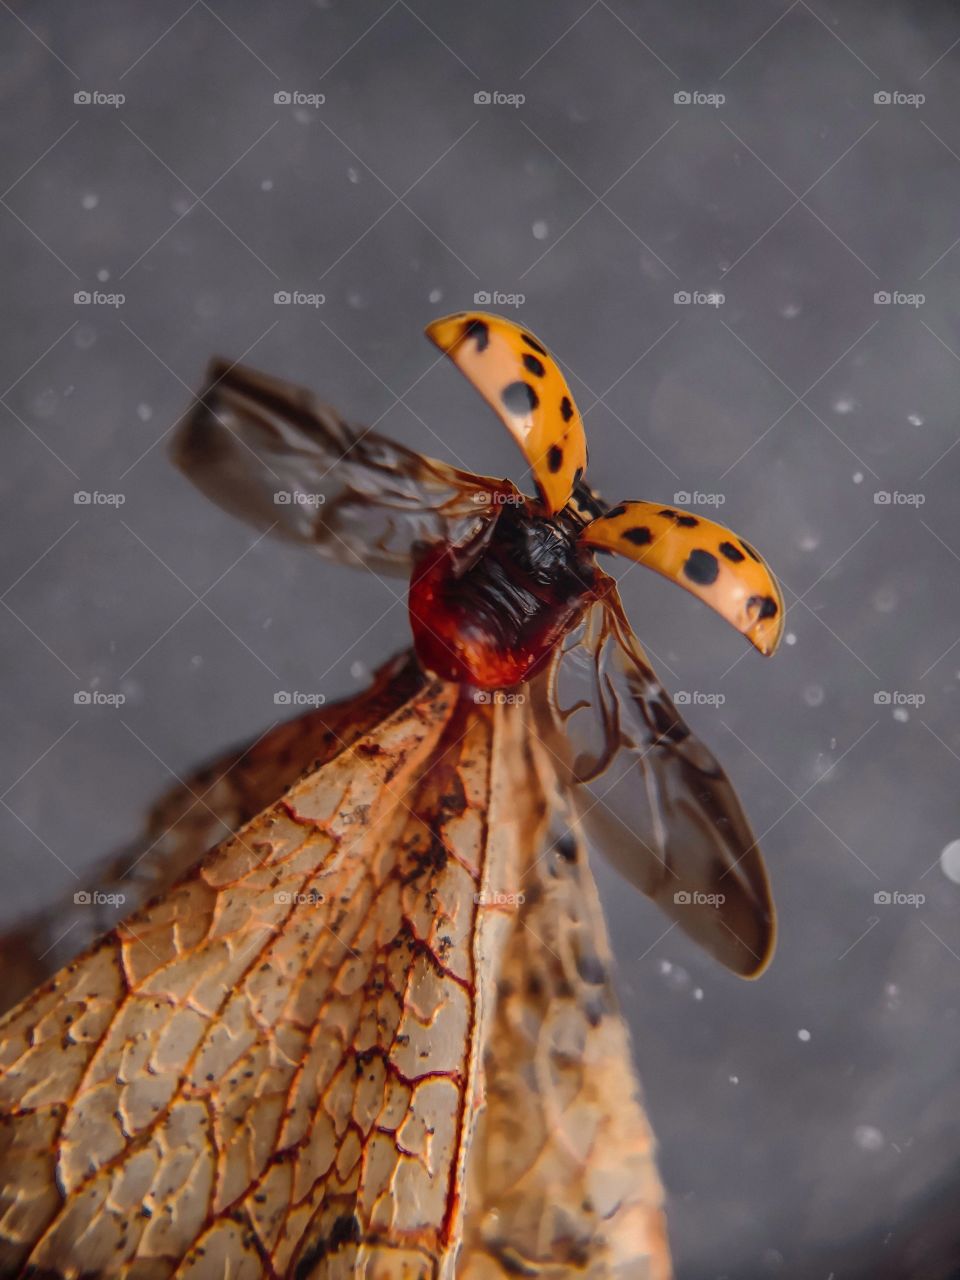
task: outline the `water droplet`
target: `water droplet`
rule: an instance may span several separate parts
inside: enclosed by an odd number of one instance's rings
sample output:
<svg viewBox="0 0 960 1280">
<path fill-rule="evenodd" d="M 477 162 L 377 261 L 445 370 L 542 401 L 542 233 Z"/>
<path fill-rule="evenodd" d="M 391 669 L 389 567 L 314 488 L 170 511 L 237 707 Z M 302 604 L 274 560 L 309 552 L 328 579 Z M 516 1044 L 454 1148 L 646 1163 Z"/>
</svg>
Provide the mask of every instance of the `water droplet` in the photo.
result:
<svg viewBox="0 0 960 1280">
<path fill-rule="evenodd" d="M 367 301 L 365 295 L 358 290 L 353 290 L 347 293 L 347 303 L 350 308 L 358 310 L 366 309 Z"/>
<path fill-rule="evenodd" d="M 435 288 L 430 291 L 428 298 L 429 302 L 433 304 L 439 303 L 442 299 L 443 295 L 442 290 L 438 288 Z"/>
<path fill-rule="evenodd" d="M 84 350 L 88 350 L 96 343 L 97 337 L 96 331 L 90 326 L 84 325 L 78 327 L 74 332 L 73 339 L 75 346 L 79 349 Z"/>
<path fill-rule="evenodd" d="M 730 1083 L 733 1085 L 739 1084 L 739 1076 L 735 1075 L 730 1075 L 728 1078 Z"/>
<path fill-rule="evenodd" d="M 702 988 L 697 987 L 693 990 L 692 994 L 694 1001 L 702 1001 L 704 997 L 704 993 Z"/>
<path fill-rule="evenodd" d="M 180 217 L 184 216 L 188 212 L 192 205 L 192 201 L 185 196 L 181 195 L 176 197 L 172 202 L 171 206 L 173 211 Z"/>
<path fill-rule="evenodd" d="M 801 536 L 798 544 L 800 549 L 805 552 L 811 552 L 815 550 L 819 547 L 821 541 L 819 535 L 811 532 Z"/>
<path fill-rule="evenodd" d="M 909 713 L 906 708 L 898 707 L 893 710 L 893 718 L 900 723 L 906 723 L 909 719 Z"/>
<path fill-rule="evenodd" d="M 885 992 L 887 999 L 887 1010 L 894 1011 L 900 1007 L 900 991 L 896 984 L 890 983 L 885 986 Z M 959 847 L 960 842 L 955 842 Z"/>
<path fill-rule="evenodd" d="M 110 279 L 110 271 L 106 268 L 100 268 L 97 272 L 97 278 L 99 282 L 104 283 Z"/>
<path fill-rule="evenodd" d="M 350 674 L 352 678 L 358 681 L 368 681 L 370 674 L 369 668 L 363 661 L 354 661 L 350 667 Z"/>
<path fill-rule="evenodd" d="M 842 415 L 847 415 L 853 412 L 855 408 L 855 402 L 851 396 L 840 396 L 834 403 L 832 407 L 835 413 Z"/>
<path fill-rule="evenodd" d="M 825 697 L 825 692 L 822 686 L 816 684 L 812 684 L 807 686 L 803 693 L 803 697 L 806 704 L 811 707 L 818 707 L 823 704 Z"/>
<path fill-rule="evenodd" d="M 153 417 L 153 411 L 151 406 L 145 403 L 140 403 L 136 410 L 138 418 L 143 422 L 147 422 Z"/>
<path fill-rule="evenodd" d="M 805 1043 L 811 1041 L 811 1034 L 809 1030 L 804 1028 L 802 1028 L 797 1031 L 797 1037 L 800 1041 Z"/>
<path fill-rule="evenodd" d="M 691 979 L 689 974 L 682 966 L 673 964 L 668 961 L 661 962 L 660 971 L 670 989 L 678 992 L 685 991 L 689 988 Z"/>
<path fill-rule="evenodd" d="M 355 185 L 359 183 L 361 179 L 361 173 L 356 167 L 350 166 L 347 170 L 347 174 L 349 182 Z"/>
<path fill-rule="evenodd" d="M 856 471 L 858 472 L 853 473 L 852 480 L 853 478 L 853 483 L 858 485 L 863 482 L 864 476 L 861 471 Z"/>
<path fill-rule="evenodd" d="M 293 112 L 293 116 L 297 123 L 304 125 L 312 123 L 315 113 L 310 108 L 304 107 L 296 107 Z"/>
<path fill-rule="evenodd" d="M 54 415 L 59 403 L 59 396 L 53 388 L 47 388 L 36 397 L 33 403 L 33 411 L 38 417 L 48 418 Z"/>
<path fill-rule="evenodd" d="M 273 178 L 264 178 L 260 184 L 260 189 L 265 192 L 273 191 L 274 186 Z"/>
<path fill-rule="evenodd" d="M 780 314 L 784 319 L 792 319 L 799 315 L 801 311 L 800 304 L 793 302 L 788 302 L 781 307 Z"/>
<path fill-rule="evenodd" d="M 797 641 L 797 637 L 795 633 L 789 632 L 785 634 L 785 641 L 786 645 L 790 646 L 794 646 Z"/>
<path fill-rule="evenodd" d="M 189 665 L 191 669 L 196 670 L 203 664 L 203 657 L 199 654 L 195 654 L 190 659 Z"/>
<path fill-rule="evenodd" d="M 854 1139 L 857 1145 L 864 1151 L 876 1152 L 882 1150 L 885 1144 L 885 1140 L 881 1131 L 874 1126 L 866 1125 L 860 1125 L 854 1131 Z"/>
<path fill-rule="evenodd" d="M 548 223 L 543 219 L 534 221 L 532 225 L 532 234 L 535 239 L 541 241 L 547 238 L 549 231 Z"/>
<path fill-rule="evenodd" d="M 83 209 L 88 210 L 93 210 L 99 205 L 99 196 L 95 193 L 90 192 L 83 195 L 81 202 Z"/>
<path fill-rule="evenodd" d="M 873 600 L 873 604 L 876 611 L 883 613 L 889 613 L 894 611 L 898 603 L 898 594 L 894 586 L 888 584 L 880 588 L 874 593 Z"/>
<path fill-rule="evenodd" d="M 940 855 L 940 866 L 943 873 L 947 878 L 955 883 L 960 884 L 960 839 L 955 839 L 945 846 Z"/>
<path fill-rule="evenodd" d="M 911 425 L 917 427 L 924 425 L 925 420 L 922 415 L 915 413 L 908 414 L 907 422 Z"/>
</svg>

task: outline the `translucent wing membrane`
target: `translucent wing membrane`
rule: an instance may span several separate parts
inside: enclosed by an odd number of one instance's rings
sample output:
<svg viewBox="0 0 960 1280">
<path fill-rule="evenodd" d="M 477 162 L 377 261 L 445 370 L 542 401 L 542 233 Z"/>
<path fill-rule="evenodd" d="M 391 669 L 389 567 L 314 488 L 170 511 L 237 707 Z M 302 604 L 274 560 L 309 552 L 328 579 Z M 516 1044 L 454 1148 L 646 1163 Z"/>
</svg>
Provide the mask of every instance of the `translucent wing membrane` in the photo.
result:
<svg viewBox="0 0 960 1280">
<path fill-rule="evenodd" d="M 312 546 L 328 558 L 381 571 L 409 573 L 412 549 L 419 543 L 460 543 L 477 534 L 497 510 L 490 495 L 498 491 L 516 493 L 510 483 L 479 477 L 418 454 L 374 432 L 350 426 L 309 392 L 252 370 L 218 361 L 211 365 L 207 389 L 178 430 L 173 452 L 177 465 L 213 502 L 259 529 Z"/>
<path fill-rule="evenodd" d="M 562 511 L 587 465 L 587 451 L 582 419 L 558 364 L 541 343 L 519 325 L 491 313 L 460 313 L 432 322 L 425 331 L 430 339 L 445 352 L 501 418 L 523 451 L 550 513 Z"/>
<path fill-rule="evenodd" d="M 607 578 L 607 595 L 589 608 L 580 627 L 571 633 L 547 674 L 548 695 L 538 729 L 566 769 L 587 836 L 624 876 L 653 900 L 690 937 L 731 970 L 745 977 L 757 976 L 769 961 L 775 937 L 774 911 L 762 858 L 733 788 L 720 765 L 679 716 L 670 697 L 658 681 L 625 618 L 613 582 Z"/>
<path fill-rule="evenodd" d="M 580 539 L 589 546 L 617 552 L 661 574 L 703 600 L 768 656 L 776 650 L 783 632 L 784 612 L 782 595 L 776 579 L 758 553 L 739 536 L 709 519 L 649 502 L 633 501 L 621 503 L 585 527 Z"/>
<path fill-rule="evenodd" d="M 608 950 L 588 869 L 574 837 L 549 842 L 551 814 L 562 802 L 549 767 L 530 748 L 523 707 L 475 703 L 400 664 L 393 684 L 357 710 L 363 729 L 240 830 L 181 881 L 0 1020 L 0 1274 L 133 1279 L 140 1276 L 374 1278 L 381 1280 L 496 1280 L 518 1275 L 626 1275 L 660 1280 L 669 1273 L 649 1131 L 632 1082 L 626 1034 L 610 992 Z"/>
</svg>

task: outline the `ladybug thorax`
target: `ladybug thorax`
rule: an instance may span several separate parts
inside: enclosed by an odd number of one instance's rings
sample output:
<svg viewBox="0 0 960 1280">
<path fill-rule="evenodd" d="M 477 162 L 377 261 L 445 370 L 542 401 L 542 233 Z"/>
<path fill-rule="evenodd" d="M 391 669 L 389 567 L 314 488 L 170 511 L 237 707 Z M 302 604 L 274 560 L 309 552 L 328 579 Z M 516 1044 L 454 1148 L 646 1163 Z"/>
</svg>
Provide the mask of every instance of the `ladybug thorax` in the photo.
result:
<svg viewBox="0 0 960 1280">
<path fill-rule="evenodd" d="M 409 605 L 416 652 L 422 664 L 437 676 L 486 689 L 507 688 L 531 677 L 578 618 L 593 590 L 596 574 L 592 553 L 577 545 L 577 522 L 544 516 L 529 506 L 505 506 L 476 556 L 464 558 L 461 548 L 431 547 L 418 559 L 411 579 Z"/>
</svg>

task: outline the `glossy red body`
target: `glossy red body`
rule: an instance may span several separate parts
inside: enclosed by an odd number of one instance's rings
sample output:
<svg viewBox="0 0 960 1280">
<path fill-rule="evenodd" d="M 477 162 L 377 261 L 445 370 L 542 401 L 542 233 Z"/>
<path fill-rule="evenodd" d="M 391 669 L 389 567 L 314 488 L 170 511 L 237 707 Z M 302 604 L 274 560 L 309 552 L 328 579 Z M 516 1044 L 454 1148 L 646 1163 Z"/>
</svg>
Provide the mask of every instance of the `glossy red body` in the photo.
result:
<svg viewBox="0 0 960 1280">
<path fill-rule="evenodd" d="M 409 610 L 416 652 L 423 667 L 442 678 L 489 690 L 511 687 L 532 677 L 576 620 L 592 594 L 595 577 L 592 555 L 577 546 L 574 527 L 524 509 L 508 508 L 499 516 L 493 532 L 474 556 L 465 556 L 460 548 L 433 547 L 424 552 L 414 568 L 409 591 Z"/>
</svg>

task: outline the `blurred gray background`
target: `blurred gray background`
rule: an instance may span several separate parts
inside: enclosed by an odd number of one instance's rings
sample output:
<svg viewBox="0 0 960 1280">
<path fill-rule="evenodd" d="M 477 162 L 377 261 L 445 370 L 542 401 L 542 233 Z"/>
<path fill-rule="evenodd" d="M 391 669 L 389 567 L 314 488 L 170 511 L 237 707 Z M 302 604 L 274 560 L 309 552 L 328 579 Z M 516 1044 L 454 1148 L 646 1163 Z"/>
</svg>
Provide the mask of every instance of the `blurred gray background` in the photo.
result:
<svg viewBox="0 0 960 1280">
<path fill-rule="evenodd" d="M 723 974 L 599 866 L 638 1063 L 659 1141 L 678 1273 L 683 1279 L 938 1280 L 958 1273 L 960 1168 L 960 873 L 949 843 L 960 839 L 960 515 L 959 508 L 960 14 L 954 4 L 536 1 L 463 6 L 432 0 L 102 2 L 93 8 L 57 1 L 1 6 L 3 341 L 0 347 L 0 608 L 2 925 L 83 884 L 84 867 L 133 836 L 151 798 L 204 758 L 273 724 L 277 688 L 345 696 L 409 636 L 403 603 L 380 583 L 255 536 L 208 504 L 169 467 L 165 442 L 214 352 L 309 385 L 346 413 L 416 447 L 482 472 L 521 475 L 520 458 L 484 404 L 420 336 L 424 322 L 492 293 L 560 356 L 588 422 L 592 481 L 607 496 L 696 502 L 757 544 L 782 576 L 789 608 L 785 646 L 768 662 L 693 600 L 648 573 L 624 573 L 625 602 L 667 685 L 732 774 L 767 854 L 782 924 L 777 959 L 757 985 Z M 74 704 L 79 689 L 126 695 L 123 707 Z M 281 290 L 325 295 L 323 306 L 274 304 Z M 123 506 L 73 501 L 79 491 L 124 496 Z M 921 904 L 875 901 L 876 894 L 924 895 Z M 722 304 L 674 297 L 715 292 Z"/>
</svg>

